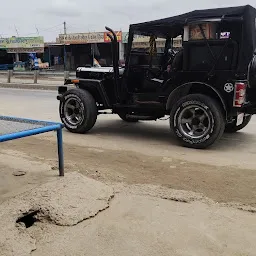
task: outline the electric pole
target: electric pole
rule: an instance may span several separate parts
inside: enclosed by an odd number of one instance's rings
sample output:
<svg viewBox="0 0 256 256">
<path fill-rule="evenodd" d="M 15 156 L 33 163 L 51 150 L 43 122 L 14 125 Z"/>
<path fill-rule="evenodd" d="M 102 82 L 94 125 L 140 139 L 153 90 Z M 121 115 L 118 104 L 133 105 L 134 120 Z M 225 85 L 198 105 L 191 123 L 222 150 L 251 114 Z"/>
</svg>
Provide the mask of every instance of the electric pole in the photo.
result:
<svg viewBox="0 0 256 256">
<path fill-rule="evenodd" d="M 67 31 L 66 26 L 66 22 L 64 21 L 63 25 L 64 23 L 64 74 L 66 70 L 66 44 L 65 43 Z"/>
<path fill-rule="evenodd" d="M 64 20 L 64 34 L 66 35 L 67 34 L 66 23 Z"/>
<path fill-rule="evenodd" d="M 14 27 L 18 37 L 19 37 L 19 33 L 17 28 L 15 24 Z"/>
</svg>

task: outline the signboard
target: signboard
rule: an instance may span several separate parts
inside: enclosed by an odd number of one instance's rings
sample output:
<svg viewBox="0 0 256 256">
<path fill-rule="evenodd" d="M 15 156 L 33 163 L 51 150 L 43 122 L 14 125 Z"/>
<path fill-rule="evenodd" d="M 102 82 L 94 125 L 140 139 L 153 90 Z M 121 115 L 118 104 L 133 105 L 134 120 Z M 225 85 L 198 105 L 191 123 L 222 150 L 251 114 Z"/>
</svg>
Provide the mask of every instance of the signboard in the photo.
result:
<svg viewBox="0 0 256 256">
<path fill-rule="evenodd" d="M 122 32 L 122 43 L 128 43 L 128 41 L 129 33 L 127 32 Z"/>
<path fill-rule="evenodd" d="M 149 43 L 149 41 L 150 37 L 148 36 L 138 35 L 134 35 L 134 37 L 133 42 L 136 43 Z M 129 33 L 127 32 L 123 32 L 122 35 L 122 42 L 124 43 L 128 43 Z M 160 38 L 155 41 L 165 41 L 165 39 L 164 38 Z"/>
<path fill-rule="evenodd" d="M 99 43 L 104 43 L 104 32 L 94 32 L 92 33 L 78 33 L 66 34 L 61 34 L 60 33 L 58 42 L 60 43 L 71 44 L 80 44 Z"/>
<path fill-rule="evenodd" d="M 119 31 L 114 32 L 116 33 L 117 39 L 118 42 L 122 42 L 122 33 L 123 32 Z M 107 36 L 108 32 L 105 32 L 104 35 L 104 42 L 107 43 L 111 42 L 110 38 Z"/>
<path fill-rule="evenodd" d="M 135 35 L 134 38 L 133 43 L 133 47 L 138 48 L 145 48 L 149 47 L 149 36 Z M 178 48 L 182 47 L 182 38 L 180 37 L 176 37 L 178 38 L 174 38 L 173 46 L 176 48 Z M 157 38 L 156 41 L 157 47 L 161 48 L 165 47 L 165 41 L 167 41 L 163 38 Z M 123 32 L 122 35 L 122 42 L 124 43 L 128 43 L 129 33 L 127 32 Z"/>
<path fill-rule="evenodd" d="M 59 43 L 72 44 L 81 44 L 100 43 L 106 43 L 110 42 L 110 40 L 107 35 L 107 32 L 95 32 L 91 33 L 79 33 L 65 34 L 60 34 L 58 39 L 55 41 Z M 114 33 L 118 34 L 117 35 L 118 42 L 122 42 L 122 32 L 120 31 Z"/>
<path fill-rule="evenodd" d="M 13 37 L 9 38 L 0 38 L 0 47 L 1 49 L 18 48 L 44 48 L 44 38 L 42 37 Z"/>
<path fill-rule="evenodd" d="M 44 53 L 44 48 L 10 48 L 6 49 L 7 51 L 7 53 Z"/>
<path fill-rule="evenodd" d="M 133 48 L 146 48 L 150 47 L 149 42 L 135 42 L 137 41 L 133 42 Z M 157 41 L 156 44 L 157 48 L 164 48 L 165 46 L 165 41 Z"/>
<path fill-rule="evenodd" d="M 137 41 L 133 42 L 133 48 L 148 48 L 150 46 L 149 43 L 150 42 L 135 42 Z M 179 39 L 174 39 L 173 46 L 175 48 L 181 48 L 182 46 L 182 39 L 181 39 L 177 38 Z M 157 48 L 165 48 L 165 41 L 161 40 L 162 41 L 156 41 L 156 44 Z"/>
</svg>

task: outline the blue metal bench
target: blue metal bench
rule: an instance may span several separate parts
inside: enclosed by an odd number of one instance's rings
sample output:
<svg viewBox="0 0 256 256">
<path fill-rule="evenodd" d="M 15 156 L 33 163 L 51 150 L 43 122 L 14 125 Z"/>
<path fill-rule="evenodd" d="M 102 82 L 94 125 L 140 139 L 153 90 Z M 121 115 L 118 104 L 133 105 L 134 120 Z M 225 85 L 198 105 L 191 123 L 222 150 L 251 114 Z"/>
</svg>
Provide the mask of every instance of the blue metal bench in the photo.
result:
<svg viewBox="0 0 256 256">
<path fill-rule="evenodd" d="M 50 122 L 34 120 L 14 117 L 6 116 L 0 116 L 0 142 L 3 142 L 35 135 L 48 132 L 55 131 L 57 132 L 58 155 L 59 165 L 59 175 L 64 177 L 64 164 L 63 149 L 63 145 L 62 132 L 63 124 L 59 123 Z"/>
</svg>

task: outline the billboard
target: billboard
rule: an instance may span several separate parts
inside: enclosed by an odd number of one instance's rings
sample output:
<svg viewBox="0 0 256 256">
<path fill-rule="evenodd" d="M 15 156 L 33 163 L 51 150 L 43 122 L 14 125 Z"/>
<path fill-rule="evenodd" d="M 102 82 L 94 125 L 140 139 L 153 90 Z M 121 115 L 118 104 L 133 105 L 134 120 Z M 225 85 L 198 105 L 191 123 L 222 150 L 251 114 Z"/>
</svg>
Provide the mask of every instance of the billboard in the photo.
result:
<svg viewBox="0 0 256 256">
<path fill-rule="evenodd" d="M 10 38 L 0 38 L 0 49 L 4 49 L 7 50 L 8 53 L 18 53 L 37 52 L 44 52 L 44 38 L 42 37 L 12 37 Z"/>
<path fill-rule="evenodd" d="M 117 37 L 117 41 L 120 42 L 122 42 L 122 32 L 120 31 L 115 31 Z M 104 42 L 107 43 L 111 42 L 110 38 L 107 36 L 108 32 L 105 32 L 104 35 Z"/>
<path fill-rule="evenodd" d="M 149 36 L 135 35 L 134 34 L 133 45 L 134 47 L 139 48 L 144 48 L 148 47 L 149 43 Z M 176 48 L 178 48 L 182 47 L 182 39 L 180 36 L 176 38 L 174 38 L 173 46 Z M 161 48 L 165 47 L 165 39 L 163 38 L 157 38 L 156 41 L 157 47 L 161 47 Z M 123 32 L 122 35 L 122 43 L 128 43 L 129 32 Z"/>
<path fill-rule="evenodd" d="M 13 37 L 9 38 L 0 38 L 0 47 L 1 49 L 16 48 L 44 48 L 44 38 L 42 37 Z"/>
<path fill-rule="evenodd" d="M 69 44 L 80 44 L 99 43 L 104 43 L 104 32 L 94 32 L 92 33 L 79 33 L 65 34 L 61 34 L 60 33 L 58 42 L 64 44 L 62 43 Z"/>
<path fill-rule="evenodd" d="M 78 33 L 64 34 L 60 34 L 58 39 L 56 40 L 58 43 L 67 44 L 82 44 L 101 43 L 106 43 L 110 42 L 110 40 L 107 35 L 107 32 L 93 32 L 91 33 Z M 118 31 L 114 33 L 118 34 L 117 35 L 118 42 L 122 42 L 122 32 L 120 31 Z"/>
<path fill-rule="evenodd" d="M 149 42 L 149 38 L 148 36 L 138 35 L 135 34 L 134 37 L 133 42 L 140 43 L 144 43 Z M 122 35 L 122 42 L 124 43 L 128 43 L 129 32 L 123 32 Z M 160 40 L 160 41 L 165 39 L 159 39 L 156 41 Z"/>
<path fill-rule="evenodd" d="M 6 49 L 7 51 L 7 53 L 44 53 L 44 49 L 43 47 L 41 48 L 10 48 Z"/>
</svg>

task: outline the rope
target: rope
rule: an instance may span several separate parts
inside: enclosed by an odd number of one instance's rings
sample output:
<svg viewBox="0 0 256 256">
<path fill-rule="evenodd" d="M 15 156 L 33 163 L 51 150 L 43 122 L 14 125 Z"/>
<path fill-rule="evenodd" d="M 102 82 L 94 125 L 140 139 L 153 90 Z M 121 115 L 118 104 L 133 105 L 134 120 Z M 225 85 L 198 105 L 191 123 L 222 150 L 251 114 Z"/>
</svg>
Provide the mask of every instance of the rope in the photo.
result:
<svg viewBox="0 0 256 256">
<path fill-rule="evenodd" d="M 156 41 L 156 37 L 154 36 L 150 36 L 149 44 L 150 44 L 149 54 L 152 56 L 156 55 L 157 53 Z"/>
</svg>

